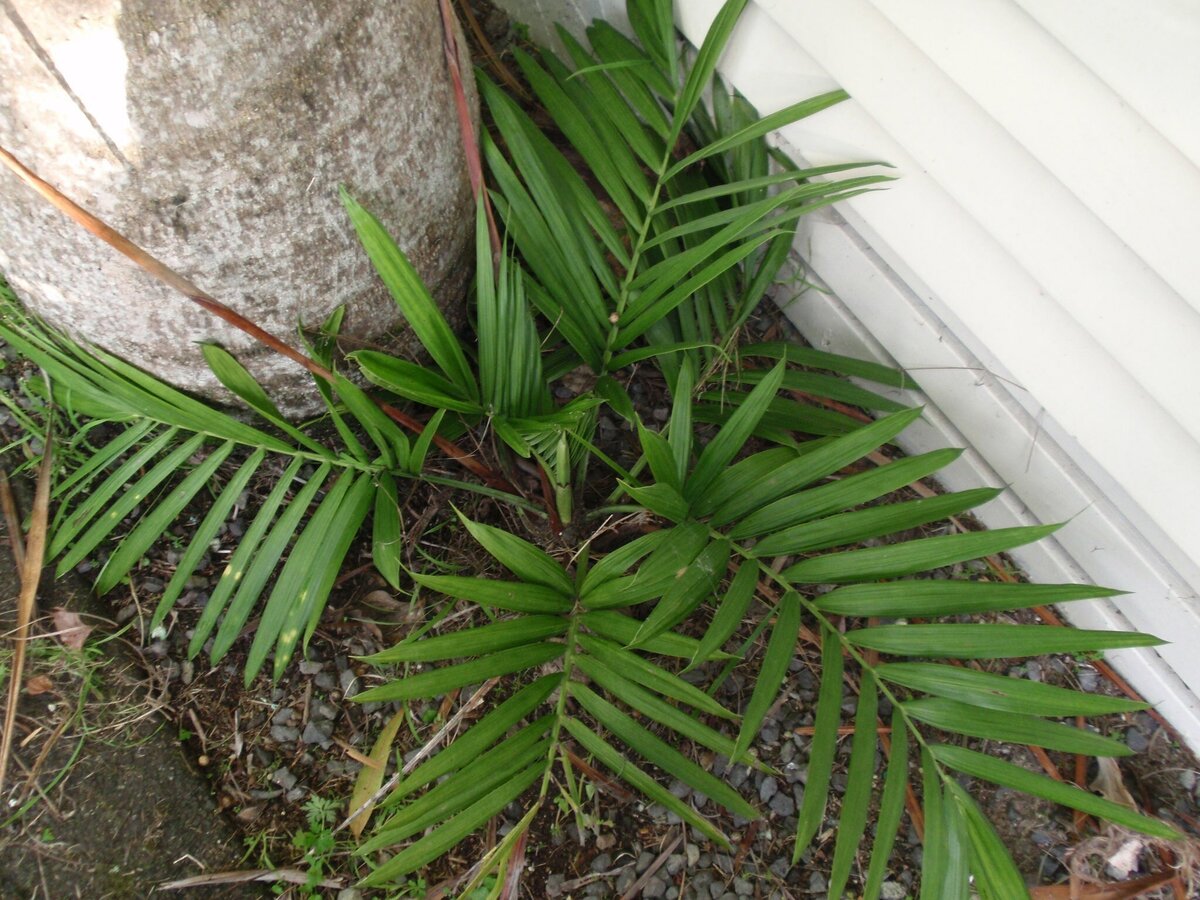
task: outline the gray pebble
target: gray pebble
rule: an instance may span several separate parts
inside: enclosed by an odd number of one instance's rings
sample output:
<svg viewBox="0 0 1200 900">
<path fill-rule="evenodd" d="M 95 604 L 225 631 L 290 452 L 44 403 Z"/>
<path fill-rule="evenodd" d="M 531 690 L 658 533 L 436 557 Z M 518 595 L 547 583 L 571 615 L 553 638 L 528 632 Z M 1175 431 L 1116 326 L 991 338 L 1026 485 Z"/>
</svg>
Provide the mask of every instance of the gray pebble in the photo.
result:
<svg viewBox="0 0 1200 900">
<path fill-rule="evenodd" d="M 320 689 L 326 691 L 334 690 L 337 685 L 337 683 L 332 674 L 327 672 L 319 672 L 314 679 L 314 684 Z"/>
<path fill-rule="evenodd" d="M 1079 684 L 1081 689 L 1086 692 L 1093 692 L 1097 689 L 1099 680 L 1097 672 L 1090 669 L 1081 669 L 1077 675 Z"/>
<path fill-rule="evenodd" d="M 295 787 L 297 783 L 297 778 L 288 768 L 284 767 L 275 771 L 271 776 L 271 781 L 286 791 Z"/>
<path fill-rule="evenodd" d="M 648 898 L 657 898 L 664 897 L 667 887 L 667 883 L 656 875 L 647 880 L 642 889 L 642 896 Z"/>
<path fill-rule="evenodd" d="M 295 715 L 293 708 L 285 707 L 276 711 L 272 717 L 272 724 L 277 725 L 290 725 Z"/>
<path fill-rule="evenodd" d="M 683 854 L 676 854 L 669 856 L 665 864 L 666 873 L 673 877 L 679 873 L 684 867 L 686 860 Z"/>
<path fill-rule="evenodd" d="M 351 887 L 340 890 L 337 896 L 337 900 L 362 900 L 363 894 L 356 888 Z"/>
<path fill-rule="evenodd" d="M 773 744 L 778 741 L 780 732 L 779 727 L 775 724 L 768 723 L 763 726 L 760 733 L 760 737 L 762 741 L 768 744 Z"/>
<path fill-rule="evenodd" d="M 559 873 L 555 873 L 547 876 L 544 887 L 546 892 L 549 897 L 560 897 L 563 892 L 562 886 L 566 879 L 565 875 Z"/>
<path fill-rule="evenodd" d="M 908 889 L 905 885 L 892 881 L 886 881 L 881 884 L 880 891 L 880 896 L 881 900 L 904 900 L 908 895 Z"/>
<path fill-rule="evenodd" d="M 271 738 L 278 743 L 284 743 L 293 742 L 299 739 L 300 733 L 298 729 L 289 726 L 273 725 L 270 729 Z"/>
<path fill-rule="evenodd" d="M 812 893 L 824 893 L 827 889 L 827 879 L 819 872 L 812 872 L 809 877 L 809 891 Z"/>
<path fill-rule="evenodd" d="M 679 896 L 679 888 L 674 885 L 669 885 L 665 894 L 666 900 L 676 900 Z"/>
<path fill-rule="evenodd" d="M 753 895 L 754 891 L 753 885 L 747 880 L 739 877 L 734 879 L 733 885 L 734 893 L 738 896 L 744 897 Z"/>
<path fill-rule="evenodd" d="M 636 870 L 639 874 L 644 873 L 655 860 L 655 855 L 647 851 L 643 851 L 639 856 L 636 863 Z"/>
<path fill-rule="evenodd" d="M 637 879 L 637 875 L 632 867 L 627 867 L 621 872 L 616 881 L 616 893 L 623 896 L 632 886 Z"/>
<path fill-rule="evenodd" d="M 324 665 L 322 662 L 310 660 L 302 660 L 299 664 L 299 669 L 302 674 L 308 676 L 315 675 L 321 671 Z"/>
<path fill-rule="evenodd" d="M 691 791 L 690 786 L 680 780 L 676 780 L 670 785 L 669 790 L 671 794 L 680 799 L 686 798 Z"/>
<path fill-rule="evenodd" d="M 339 673 L 339 682 L 344 698 L 351 698 L 357 691 L 357 675 L 350 669 L 345 669 Z"/>
<path fill-rule="evenodd" d="M 1137 753 L 1144 752 L 1149 746 L 1149 738 L 1139 730 L 1135 728 L 1129 730 L 1126 735 L 1126 744 L 1133 752 Z"/>
<path fill-rule="evenodd" d="M 745 784 L 749 777 L 750 771 L 750 767 L 739 765 L 733 768 L 728 778 L 728 782 L 735 790 L 739 790 Z"/>
<path fill-rule="evenodd" d="M 784 793 L 777 793 L 771 800 L 769 805 L 771 810 L 778 815 L 784 817 L 793 815 L 795 811 L 795 803 L 791 797 Z"/>
<path fill-rule="evenodd" d="M 686 860 L 689 868 L 694 868 L 696 865 L 700 855 L 699 847 L 693 843 L 688 843 L 685 847 Z"/>
<path fill-rule="evenodd" d="M 302 740 L 306 743 L 311 744 L 317 744 L 324 748 L 330 746 L 332 742 L 330 738 L 332 731 L 332 727 L 327 723 L 322 723 L 315 720 L 310 720 L 305 726 L 302 736 Z"/>
<path fill-rule="evenodd" d="M 301 787 L 296 787 L 286 793 L 285 798 L 288 802 L 295 803 L 303 799 L 306 793 L 305 789 Z"/>
<path fill-rule="evenodd" d="M 725 887 L 722 882 L 716 881 L 709 885 L 709 896 L 715 900 L 721 897 L 725 892 Z"/>
<path fill-rule="evenodd" d="M 764 803 L 769 802 L 774 795 L 778 792 L 778 782 L 774 777 L 770 776 L 764 777 L 759 786 L 759 799 Z"/>
<path fill-rule="evenodd" d="M 715 868 L 724 873 L 728 874 L 732 873 L 733 867 L 733 859 L 727 854 L 720 853 L 713 856 L 713 864 Z"/>
<path fill-rule="evenodd" d="M 593 873 L 599 873 L 607 871 L 611 868 L 612 862 L 610 854 L 606 853 L 601 853 L 594 858 L 591 863 L 590 868 Z"/>
</svg>

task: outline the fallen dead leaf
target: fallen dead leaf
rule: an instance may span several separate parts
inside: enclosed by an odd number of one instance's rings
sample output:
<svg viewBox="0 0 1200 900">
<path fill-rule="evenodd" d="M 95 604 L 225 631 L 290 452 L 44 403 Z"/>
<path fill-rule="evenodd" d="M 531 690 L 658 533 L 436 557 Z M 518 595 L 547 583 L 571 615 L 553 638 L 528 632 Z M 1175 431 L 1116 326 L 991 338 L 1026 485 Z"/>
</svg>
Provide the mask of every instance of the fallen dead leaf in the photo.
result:
<svg viewBox="0 0 1200 900">
<path fill-rule="evenodd" d="M 85 624 L 77 613 L 58 606 L 53 611 L 53 620 L 57 638 L 66 647 L 77 650 L 82 649 L 93 628 Z"/>
<path fill-rule="evenodd" d="M 33 675 L 25 683 L 25 694 L 32 696 L 36 696 L 47 693 L 53 690 L 53 682 L 48 676 L 42 675 Z"/>
<path fill-rule="evenodd" d="M 1030 889 L 1030 894 L 1033 900 L 1132 900 L 1170 881 L 1177 875 L 1173 872 L 1153 874 L 1133 881 L 1109 884 L 1087 884 L 1074 886 L 1067 884 L 1035 887 Z"/>
<path fill-rule="evenodd" d="M 1111 757 L 1101 757 L 1096 759 L 1098 766 L 1098 773 L 1095 779 L 1089 785 L 1090 789 L 1099 793 L 1106 799 L 1127 807 L 1132 810 L 1137 811 L 1138 807 L 1136 802 L 1124 785 L 1120 769 L 1116 759 Z"/>
</svg>

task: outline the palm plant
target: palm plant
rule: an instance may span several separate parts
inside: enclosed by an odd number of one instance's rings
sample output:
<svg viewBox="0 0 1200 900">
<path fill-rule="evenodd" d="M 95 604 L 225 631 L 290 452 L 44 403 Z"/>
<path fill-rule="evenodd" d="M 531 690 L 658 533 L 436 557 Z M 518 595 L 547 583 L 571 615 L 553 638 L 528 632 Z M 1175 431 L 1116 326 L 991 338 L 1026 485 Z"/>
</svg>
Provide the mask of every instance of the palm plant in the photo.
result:
<svg viewBox="0 0 1200 900">
<path fill-rule="evenodd" d="M 803 859 L 828 815 L 845 683 L 853 685 L 854 731 L 830 873 L 831 897 L 846 890 L 872 810 L 877 827 L 861 891 L 877 898 L 902 814 L 910 767 L 920 771 L 926 844 L 921 897 L 968 897 L 968 878 L 983 897 L 1023 897 L 1025 884 L 959 775 L 1015 788 L 1164 838 L 1176 835 L 1167 825 L 963 745 L 962 736 L 1111 756 L 1126 752 L 1122 744 L 1052 719 L 1141 709 L 1145 705 L 987 674 L 953 662 L 1155 645 L 1148 635 L 961 620 L 1113 593 L 1101 587 L 922 579 L 920 573 L 1008 550 L 1050 534 L 1053 526 L 945 535 L 863 548 L 857 545 L 954 517 L 995 497 L 990 488 L 895 502 L 890 495 L 952 462 L 958 451 L 938 451 L 876 467 L 865 462 L 922 414 L 882 395 L 879 388 L 914 386 L 901 372 L 782 342 L 737 347 L 737 332 L 779 274 L 799 216 L 880 183 L 879 175 L 815 182 L 853 167 L 772 168 L 766 133 L 844 98 L 835 91 L 759 120 L 713 73 L 745 0 L 729 0 L 693 60 L 678 48 L 668 3 L 630 0 L 629 14 L 642 46 L 601 23 L 589 30 L 590 50 L 563 34 L 574 72 L 554 56 L 517 54 L 522 72 L 579 157 L 577 169 L 516 104 L 480 76 L 496 135 L 482 140 L 495 190 L 478 198 L 474 342 L 455 335 L 385 228 L 347 194 L 343 202 L 366 251 L 428 356 L 421 364 L 366 350 L 348 357 L 378 396 L 336 371 L 337 312 L 308 341 L 307 365 L 327 411 L 315 428 L 289 423 L 247 371 L 220 346 L 203 348 L 213 372 L 261 421 L 253 425 L 162 384 L 124 361 L 74 343 L 6 305 L 0 335 L 49 374 L 47 389 L 69 414 L 93 420 L 74 437 L 94 452 L 59 477 L 50 553 L 61 573 L 115 541 L 96 586 L 106 591 L 132 572 L 152 543 L 207 490 L 213 497 L 153 615 L 160 627 L 248 484 L 272 484 L 198 621 L 189 651 L 222 658 L 260 607 L 245 674 L 250 682 L 272 655 L 275 678 L 312 636 L 346 553 L 369 521 L 374 564 L 396 590 L 411 583 L 481 610 L 488 624 L 444 630 L 438 624 L 371 658 L 383 681 L 354 700 L 410 703 L 483 682 L 505 698 L 441 748 L 404 767 L 379 798 L 371 836 L 360 846 L 371 886 L 392 883 L 438 857 L 537 785 L 526 816 L 478 867 L 475 880 L 504 867 L 555 782 L 598 764 L 718 843 L 728 843 L 720 827 L 665 790 L 647 763 L 749 820 L 756 808 L 678 749 L 689 742 L 763 770 L 752 745 L 782 685 L 804 624 L 819 643 L 822 662 L 815 728 L 792 858 Z M 574 516 L 574 486 L 592 459 L 612 467 L 619 481 L 613 502 L 642 516 L 648 532 L 603 553 L 589 541 L 544 546 L 460 513 L 463 528 L 511 575 L 503 580 L 403 570 L 402 487 L 415 479 L 494 498 L 556 526 Z M 434 451 L 470 461 L 452 439 L 470 429 L 490 430 L 508 450 L 536 460 L 547 476 L 541 501 L 520 496 L 495 465 L 469 463 L 484 484 L 436 472 Z M 628 367 L 641 362 L 661 370 L 672 394 L 671 413 L 660 432 L 646 427 L 622 382 Z M 731 711 L 681 675 L 711 662 L 757 667 L 745 709 Z M 598 451 L 592 437 L 602 403 L 630 422 L 641 460 L 627 471 Z M 557 406 L 549 385 L 583 365 L 595 379 L 595 388 Z M 880 704 L 891 705 L 887 766 L 875 791 Z M 747 618 L 767 643 L 757 660 L 735 638 Z M 489 233 L 487 202 L 495 205 L 507 236 Z M 866 423 L 836 408 L 849 405 L 882 414 Z M 393 404 L 423 405 L 424 422 Z"/>
</svg>

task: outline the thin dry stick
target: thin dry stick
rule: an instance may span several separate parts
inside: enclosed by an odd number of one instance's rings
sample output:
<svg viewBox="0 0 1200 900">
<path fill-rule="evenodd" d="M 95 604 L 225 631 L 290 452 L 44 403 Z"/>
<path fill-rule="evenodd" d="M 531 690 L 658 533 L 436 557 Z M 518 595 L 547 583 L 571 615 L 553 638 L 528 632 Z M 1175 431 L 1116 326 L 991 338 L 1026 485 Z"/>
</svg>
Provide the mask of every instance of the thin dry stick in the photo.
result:
<svg viewBox="0 0 1200 900">
<path fill-rule="evenodd" d="M 482 163 L 472 115 L 466 94 L 456 35 L 454 14 L 449 0 L 440 0 L 439 6 L 443 28 L 443 46 L 448 72 L 451 78 L 463 149 L 474 197 L 478 201 L 482 200 L 488 224 L 489 237 L 494 260 L 498 261 L 501 250 L 499 234 L 484 183 Z"/>
<path fill-rule="evenodd" d="M 350 823 L 363 813 L 366 808 L 375 804 L 398 784 L 401 778 L 415 769 L 452 730 L 458 726 L 467 714 L 481 704 L 484 698 L 498 682 L 500 678 L 493 678 L 482 684 L 446 724 L 396 773 L 334 829 L 334 834 L 348 827 Z"/>
<path fill-rule="evenodd" d="M 82 208 L 34 173 L 6 149 L 0 146 L 0 160 L 33 190 L 82 227 L 133 261 L 146 272 L 182 294 L 195 304 L 235 327 L 324 380 L 333 382 L 333 373 L 208 294 L 92 214 Z M 516 494 L 520 493 L 504 477 L 477 460 L 469 453 L 440 435 L 435 435 L 434 442 L 442 451 L 495 488 Z M 425 428 L 423 423 L 387 403 L 374 400 L 381 410 L 400 425 L 418 434 Z"/>
<path fill-rule="evenodd" d="M 22 686 L 26 648 L 44 557 L 47 530 L 52 459 L 52 434 L 48 429 L 42 455 L 30 525 L 21 572 L 21 586 L 17 606 L 17 622 L 3 734 L 0 738 L 0 795 L 2 793 L 14 735 L 16 714 Z"/>
<path fill-rule="evenodd" d="M 5 471 L 0 468 L 0 508 L 2 508 L 13 557 L 18 573 L 23 569 L 25 552 L 24 544 L 21 532 L 19 516 L 9 480 Z"/>
</svg>

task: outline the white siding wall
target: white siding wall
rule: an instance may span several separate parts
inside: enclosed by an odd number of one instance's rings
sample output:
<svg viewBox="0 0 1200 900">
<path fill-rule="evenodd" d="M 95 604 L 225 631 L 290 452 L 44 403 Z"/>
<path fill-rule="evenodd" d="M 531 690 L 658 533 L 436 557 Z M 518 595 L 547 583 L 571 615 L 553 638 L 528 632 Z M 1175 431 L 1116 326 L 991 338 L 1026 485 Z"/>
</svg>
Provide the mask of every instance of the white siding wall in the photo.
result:
<svg viewBox="0 0 1200 900">
<path fill-rule="evenodd" d="M 1200 750 L 1200 277 L 1200 123 L 1194 95 L 1200 84 L 1200 6 L 1190 0 L 1150 0 L 1132 6 L 1120 0 L 752 0 L 721 67 L 728 79 L 764 113 L 839 85 L 853 100 L 783 131 L 780 145 L 810 163 L 866 159 L 887 160 L 901 179 L 886 191 L 859 197 L 803 224 L 798 251 L 828 290 L 806 292 L 787 311 L 815 345 L 890 361 L 909 369 L 927 391 L 928 421 L 908 437 L 911 450 L 957 443 L 973 449 L 945 479 L 953 488 L 985 481 L 1012 488 L 982 512 L 989 525 L 1071 520 L 1055 540 L 1015 555 L 1038 581 L 1089 580 L 1132 591 L 1116 601 L 1069 605 L 1064 611 L 1084 627 L 1134 627 L 1174 641 L 1160 650 L 1113 654 L 1120 669 Z M 677 2 L 679 26 L 694 43 L 701 41 L 720 0 Z"/>
</svg>

